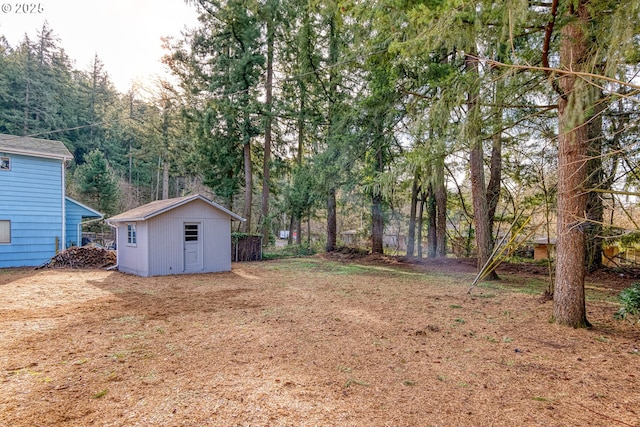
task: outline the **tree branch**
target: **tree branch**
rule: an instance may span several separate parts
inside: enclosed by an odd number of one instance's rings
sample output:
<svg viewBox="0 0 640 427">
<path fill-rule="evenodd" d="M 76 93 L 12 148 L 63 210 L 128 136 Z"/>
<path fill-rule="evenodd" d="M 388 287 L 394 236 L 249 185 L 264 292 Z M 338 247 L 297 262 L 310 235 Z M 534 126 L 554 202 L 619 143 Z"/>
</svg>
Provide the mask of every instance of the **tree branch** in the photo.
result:
<svg viewBox="0 0 640 427">
<path fill-rule="evenodd" d="M 640 90 L 640 85 L 635 84 L 610 77 L 593 73 L 570 70 L 566 70 L 550 67 L 528 65 L 508 64 L 486 58 L 481 58 L 477 57 L 476 60 L 485 62 L 491 66 L 517 69 L 522 70 L 542 71 L 546 73 L 555 74 L 579 76 L 588 79 L 602 80 L 635 89 Z"/>
</svg>

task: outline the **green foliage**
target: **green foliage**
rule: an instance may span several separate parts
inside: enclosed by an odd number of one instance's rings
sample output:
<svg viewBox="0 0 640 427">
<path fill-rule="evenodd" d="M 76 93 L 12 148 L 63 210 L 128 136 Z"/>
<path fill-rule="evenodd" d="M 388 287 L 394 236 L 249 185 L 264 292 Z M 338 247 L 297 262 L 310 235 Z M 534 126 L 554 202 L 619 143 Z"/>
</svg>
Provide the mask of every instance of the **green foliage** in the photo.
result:
<svg viewBox="0 0 640 427">
<path fill-rule="evenodd" d="M 280 247 L 272 247 L 267 251 L 263 252 L 263 259 L 266 260 L 272 259 L 295 258 L 305 257 L 312 256 L 318 253 L 322 249 L 316 246 L 307 244 L 295 245 L 297 244 L 293 244 Z"/>
<path fill-rule="evenodd" d="M 238 241 L 244 238 L 251 237 L 261 237 L 261 234 L 250 233 L 238 232 L 232 232 L 231 235 L 232 243 L 238 243 Z"/>
<path fill-rule="evenodd" d="M 283 190 L 287 211 L 291 213 L 296 218 L 304 218 L 311 214 L 313 209 L 322 199 L 322 195 L 319 188 L 318 175 L 314 173 L 312 166 L 308 164 L 305 164 L 294 168 L 290 184 L 286 185 Z"/>
<path fill-rule="evenodd" d="M 640 232 L 631 232 L 620 237 L 620 242 L 623 247 L 632 247 L 638 245 L 640 242 Z"/>
<path fill-rule="evenodd" d="M 107 217 L 119 211 L 118 201 L 119 199 L 119 193 L 117 181 L 103 153 L 97 150 L 95 150 L 84 156 L 84 163 L 75 170 L 75 177 L 79 188 L 81 199 L 101 212 Z"/>
<path fill-rule="evenodd" d="M 243 146 L 251 143 L 251 139 L 261 133 L 258 116 L 260 105 L 257 99 L 256 87 L 259 82 L 265 59 L 260 49 L 260 27 L 251 2 L 244 0 L 233 0 L 221 4 L 207 0 L 199 3 L 201 27 L 186 35 L 184 40 L 175 46 L 171 55 L 166 61 L 181 80 L 181 85 L 193 98 L 192 107 L 187 109 L 187 117 L 194 127 L 199 167 L 205 178 L 205 184 L 211 187 L 217 195 L 227 200 L 239 192 L 244 174 Z"/>
<path fill-rule="evenodd" d="M 640 322 L 640 283 L 634 283 L 633 285 L 623 290 L 619 295 L 619 299 L 622 305 L 622 306 L 615 314 L 615 318 L 619 320 L 630 318 L 633 318 Z"/>
</svg>

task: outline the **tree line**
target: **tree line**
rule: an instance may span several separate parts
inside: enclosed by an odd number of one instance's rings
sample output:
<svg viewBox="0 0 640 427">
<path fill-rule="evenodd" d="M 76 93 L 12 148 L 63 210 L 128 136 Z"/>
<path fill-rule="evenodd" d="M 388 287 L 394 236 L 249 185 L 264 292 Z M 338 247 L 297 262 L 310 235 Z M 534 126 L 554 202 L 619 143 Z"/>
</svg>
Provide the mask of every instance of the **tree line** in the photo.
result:
<svg viewBox="0 0 640 427">
<path fill-rule="evenodd" d="M 626 209 L 623 194 L 634 194 L 638 181 L 636 128 L 637 124 L 640 1 L 603 0 L 481 1 L 453 0 L 337 0 L 198 0 L 189 2 L 199 13 L 199 26 L 186 30 L 180 39 L 167 39 L 164 61 L 178 81 L 157 83 L 153 94 L 115 93 L 98 58 L 88 71 L 75 71 L 49 28 L 43 27 L 34 42 L 26 38 L 18 47 L 3 45 L 0 72 L 1 132 L 63 139 L 76 155 L 72 178 L 79 194 L 91 194 L 88 166 L 109 168 L 122 192 L 134 203 L 173 196 L 205 186 L 219 202 L 245 216 L 244 232 L 261 232 L 265 241 L 279 228 L 288 227 L 301 243 L 304 222 L 314 218 L 324 221 L 326 251 L 334 251 L 339 245 L 338 231 L 350 223 L 342 217 L 361 218 L 373 252 L 384 252 L 383 235 L 389 224 L 399 219 L 407 236 L 407 256 L 445 257 L 447 241 L 475 248 L 479 268 L 488 279 L 497 278 L 490 265 L 503 236 L 518 230 L 531 217 L 526 229 L 557 238 L 555 277 L 549 289 L 555 321 L 576 327 L 587 326 L 583 281 L 587 270 L 600 267 L 603 241 L 612 234 L 625 232 L 618 214 Z"/>
</svg>

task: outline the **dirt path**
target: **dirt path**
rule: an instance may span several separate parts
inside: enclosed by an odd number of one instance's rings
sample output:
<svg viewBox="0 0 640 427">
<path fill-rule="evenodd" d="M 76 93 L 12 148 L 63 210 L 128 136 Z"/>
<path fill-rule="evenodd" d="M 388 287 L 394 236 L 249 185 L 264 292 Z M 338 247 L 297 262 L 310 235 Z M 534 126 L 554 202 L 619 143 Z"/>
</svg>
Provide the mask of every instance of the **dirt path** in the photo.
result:
<svg viewBox="0 0 640 427">
<path fill-rule="evenodd" d="M 532 279 L 506 274 L 501 284 L 481 285 L 470 296 L 465 292 L 474 275 L 466 270 L 370 261 L 341 263 L 319 258 L 236 264 L 232 273 L 143 278 L 99 270 L 0 270 L 0 426 L 613 426 L 640 426 L 640 329 L 611 319 L 617 307 L 602 296 L 616 294 L 603 283 L 597 300 L 587 303 L 593 330 L 572 330 L 549 323 L 551 305 L 539 303 L 539 295 L 513 291 L 526 289 Z"/>
</svg>

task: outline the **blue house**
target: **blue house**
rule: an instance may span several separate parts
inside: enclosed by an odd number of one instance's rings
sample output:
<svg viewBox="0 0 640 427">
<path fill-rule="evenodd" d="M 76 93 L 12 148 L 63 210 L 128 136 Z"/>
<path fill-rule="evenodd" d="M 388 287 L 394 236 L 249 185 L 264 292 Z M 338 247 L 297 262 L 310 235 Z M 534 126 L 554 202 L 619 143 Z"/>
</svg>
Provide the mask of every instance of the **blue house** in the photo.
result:
<svg viewBox="0 0 640 427">
<path fill-rule="evenodd" d="M 0 134 L 0 268 L 40 265 L 68 246 L 81 244 L 81 222 L 86 219 L 95 219 L 102 218 L 102 214 L 66 196 L 65 191 L 65 162 L 72 159 L 72 155 L 62 142 L 35 138 Z"/>
</svg>

